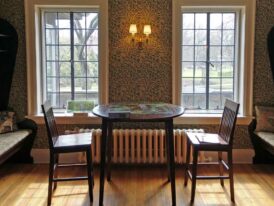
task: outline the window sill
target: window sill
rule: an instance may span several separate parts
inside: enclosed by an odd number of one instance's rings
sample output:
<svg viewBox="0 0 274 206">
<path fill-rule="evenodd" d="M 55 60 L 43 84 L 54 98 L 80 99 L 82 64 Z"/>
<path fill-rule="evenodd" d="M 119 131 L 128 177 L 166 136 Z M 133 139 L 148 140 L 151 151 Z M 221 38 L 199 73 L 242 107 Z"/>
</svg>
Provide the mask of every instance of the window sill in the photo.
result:
<svg viewBox="0 0 274 206">
<path fill-rule="evenodd" d="M 73 114 L 57 113 L 53 115 L 55 116 L 55 119 L 57 124 L 96 124 L 101 124 L 101 118 L 100 118 L 96 116 L 91 113 L 88 114 L 88 116 L 73 116 Z M 34 121 L 39 125 L 41 125 L 45 123 L 43 114 L 39 114 L 35 115 L 30 115 L 25 117 L 31 119 Z"/>
<path fill-rule="evenodd" d="M 186 114 L 186 113 L 181 116 L 174 119 L 174 124 L 195 125 L 219 125 L 221 118 L 222 114 Z M 88 116 L 73 116 L 73 114 L 62 114 L 58 113 L 60 114 L 55 114 L 56 123 L 59 124 L 101 124 L 101 118 L 100 118 L 96 116 L 91 113 L 88 114 Z M 237 125 L 249 125 L 253 118 L 252 116 L 238 116 L 237 123 Z M 39 125 L 45 124 L 44 123 L 44 118 L 42 114 L 37 114 L 39 115 L 25 116 L 28 118 L 33 120 Z"/>
<path fill-rule="evenodd" d="M 194 114 L 186 113 L 181 116 L 174 119 L 174 124 L 183 124 L 190 125 L 188 124 L 195 125 L 195 124 L 198 125 L 198 124 L 205 125 L 219 125 L 221 120 L 222 114 Z M 251 122 L 253 118 L 252 116 L 246 116 L 238 115 L 237 120 L 237 125 L 249 125 Z"/>
</svg>

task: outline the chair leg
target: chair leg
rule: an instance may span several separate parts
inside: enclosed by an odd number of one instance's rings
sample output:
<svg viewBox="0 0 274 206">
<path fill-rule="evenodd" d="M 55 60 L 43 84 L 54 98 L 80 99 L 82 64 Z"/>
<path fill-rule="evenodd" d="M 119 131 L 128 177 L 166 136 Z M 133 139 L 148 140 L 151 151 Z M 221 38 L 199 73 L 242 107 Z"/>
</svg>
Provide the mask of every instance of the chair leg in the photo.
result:
<svg viewBox="0 0 274 206">
<path fill-rule="evenodd" d="M 108 128 L 108 135 L 107 148 L 108 146 L 107 151 L 107 162 L 108 160 L 107 165 L 107 181 L 110 181 L 111 179 L 111 160 L 112 152 L 113 144 L 112 129 L 112 123 L 109 123 Z"/>
<path fill-rule="evenodd" d="M 228 153 L 228 157 L 229 171 L 230 186 L 231 200 L 233 202 L 235 202 L 234 193 L 234 186 L 233 171 L 233 166 L 232 155 L 232 151 L 231 149 Z"/>
<path fill-rule="evenodd" d="M 198 153 L 197 149 L 195 148 L 193 148 L 193 160 L 192 175 L 192 182 L 191 197 L 191 203 L 195 202 L 194 201 L 195 196 L 196 184 L 197 169 Z"/>
<path fill-rule="evenodd" d="M 190 148 L 191 150 L 190 146 L 191 146 L 189 141 L 187 137 L 187 148 L 186 161 L 185 176 L 184 182 L 184 186 L 186 187 L 188 182 L 188 174 L 190 159 Z"/>
<path fill-rule="evenodd" d="M 86 153 L 87 163 L 87 174 L 88 178 L 89 192 L 90 202 L 93 202 L 93 180 L 94 182 L 93 178 L 93 174 L 91 174 L 92 172 L 92 168 L 91 153 L 91 148 L 89 148 Z"/>
<path fill-rule="evenodd" d="M 55 154 L 54 156 L 55 160 L 54 166 L 56 163 L 56 167 L 54 171 L 53 170 L 54 176 L 54 178 L 58 178 L 58 167 L 57 166 L 59 162 L 59 154 Z M 53 189 L 55 190 L 57 187 L 57 181 L 55 181 L 54 184 Z"/>
<path fill-rule="evenodd" d="M 47 205 L 49 206 L 51 205 L 52 193 L 52 185 L 54 173 L 54 154 L 50 154 L 50 158 L 49 171 L 49 175 L 48 190 L 48 198 Z"/>
<path fill-rule="evenodd" d="M 170 163 L 170 157 L 169 144 L 169 140 L 168 136 L 169 138 L 168 129 L 166 125 L 165 132 L 165 141 L 166 157 L 167 162 L 168 178 L 168 182 L 170 182 L 170 166 L 169 161 Z"/>
<path fill-rule="evenodd" d="M 219 172 L 220 176 L 223 176 L 223 171 L 222 156 L 222 152 L 218 152 L 219 167 Z M 223 188 L 224 186 L 224 180 L 222 179 L 220 179 L 220 183 Z"/>
</svg>

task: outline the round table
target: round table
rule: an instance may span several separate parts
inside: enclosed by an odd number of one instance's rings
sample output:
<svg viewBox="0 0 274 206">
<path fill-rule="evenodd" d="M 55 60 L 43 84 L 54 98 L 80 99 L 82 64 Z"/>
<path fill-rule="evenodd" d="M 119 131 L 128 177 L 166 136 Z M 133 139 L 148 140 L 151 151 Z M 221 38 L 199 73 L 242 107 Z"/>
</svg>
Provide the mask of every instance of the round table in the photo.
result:
<svg viewBox="0 0 274 206">
<path fill-rule="evenodd" d="M 107 179 L 109 181 L 111 177 L 110 168 L 111 157 L 112 135 L 112 126 L 113 122 L 161 122 L 165 123 L 166 136 L 167 162 L 168 169 L 169 173 L 169 179 L 171 183 L 172 205 L 176 206 L 175 175 L 174 150 L 173 127 L 173 118 L 182 115 L 184 112 L 184 108 L 176 105 L 164 103 L 116 103 L 118 104 L 99 105 L 94 108 L 92 112 L 95 115 L 102 118 L 102 132 L 101 151 L 100 174 L 100 181 L 99 204 L 100 206 L 103 205 L 104 185 L 105 173 L 106 151 L 106 147 L 108 147 L 107 152 L 108 150 Z"/>
</svg>

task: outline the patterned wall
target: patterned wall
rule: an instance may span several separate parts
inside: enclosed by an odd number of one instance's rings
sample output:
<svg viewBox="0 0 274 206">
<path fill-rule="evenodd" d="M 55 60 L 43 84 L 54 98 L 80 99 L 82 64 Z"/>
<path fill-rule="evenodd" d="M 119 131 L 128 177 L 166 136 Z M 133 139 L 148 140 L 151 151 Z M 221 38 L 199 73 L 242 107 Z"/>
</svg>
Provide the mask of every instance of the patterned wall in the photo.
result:
<svg viewBox="0 0 274 206">
<path fill-rule="evenodd" d="M 109 0 L 109 47 L 110 51 L 109 68 L 109 88 L 110 94 L 109 98 L 110 102 L 133 101 L 156 101 L 171 102 L 171 59 L 172 35 L 171 31 L 172 13 L 172 0 Z M 255 52 L 254 83 L 254 104 L 274 104 L 274 84 L 272 79 L 266 44 L 266 36 L 271 27 L 274 25 L 274 0 L 257 0 Z M 24 22 L 24 0 L 0 0 L 0 17 L 4 18 L 14 25 L 18 32 L 19 36 L 19 47 L 15 71 L 12 86 L 10 105 L 15 108 L 21 118 L 27 113 L 26 84 L 27 86 L 26 71 L 25 35 Z M 151 24 L 152 28 L 152 34 L 149 40 L 149 44 L 142 50 L 137 49 L 131 42 L 131 38 L 128 31 L 130 23 L 137 23 L 139 31 L 144 24 Z M 250 148 L 251 146 L 247 132 L 247 126 L 240 126 L 236 128 L 235 148 Z M 39 126 L 39 130 L 35 145 L 36 148 L 43 148 L 47 147 L 47 143 L 44 126 Z M 194 125 L 191 127 L 202 127 L 209 131 L 216 131 L 216 126 Z M 64 125 L 59 125 L 62 131 L 69 128 Z M 177 128 L 185 128 L 190 126 L 182 125 L 178 125 Z"/>
<path fill-rule="evenodd" d="M 172 32 L 172 0 L 112 0 L 109 3 L 109 38 L 110 42 L 109 47 L 110 51 L 109 56 L 109 77 L 110 79 L 109 83 L 110 87 L 109 102 L 135 101 L 154 101 L 171 102 L 171 72 L 172 66 L 171 61 L 172 39 L 171 40 Z M 129 32 L 129 25 L 133 23 L 137 24 L 139 34 L 142 32 L 144 24 L 150 24 L 152 29 L 152 33 L 149 39 L 149 43 L 140 51 L 136 45 L 132 44 Z"/>
</svg>

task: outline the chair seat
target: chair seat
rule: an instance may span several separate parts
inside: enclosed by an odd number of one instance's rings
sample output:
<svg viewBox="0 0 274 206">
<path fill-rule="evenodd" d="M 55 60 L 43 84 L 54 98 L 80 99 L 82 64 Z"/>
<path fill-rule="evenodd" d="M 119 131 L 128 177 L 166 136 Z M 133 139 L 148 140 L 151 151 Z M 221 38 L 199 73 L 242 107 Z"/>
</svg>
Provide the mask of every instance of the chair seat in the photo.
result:
<svg viewBox="0 0 274 206">
<path fill-rule="evenodd" d="M 217 150 L 215 151 L 224 150 L 229 147 L 229 143 L 225 141 L 224 140 L 219 134 L 211 133 L 199 133 L 187 132 L 187 135 L 189 139 L 191 144 L 195 147 L 199 147 L 200 150 L 208 150 L 212 151 Z"/>
<path fill-rule="evenodd" d="M 54 148 L 58 149 L 59 148 L 63 148 L 63 149 L 67 147 L 67 148 L 76 147 L 86 147 L 91 146 L 92 142 L 92 137 L 91 133 L 80 133 L 76 134 L 72 134 L 64 135 L 60 135 L 54 145 Z"/>
</svg>

